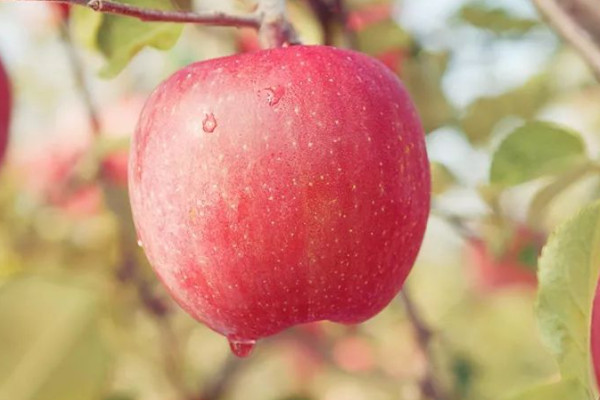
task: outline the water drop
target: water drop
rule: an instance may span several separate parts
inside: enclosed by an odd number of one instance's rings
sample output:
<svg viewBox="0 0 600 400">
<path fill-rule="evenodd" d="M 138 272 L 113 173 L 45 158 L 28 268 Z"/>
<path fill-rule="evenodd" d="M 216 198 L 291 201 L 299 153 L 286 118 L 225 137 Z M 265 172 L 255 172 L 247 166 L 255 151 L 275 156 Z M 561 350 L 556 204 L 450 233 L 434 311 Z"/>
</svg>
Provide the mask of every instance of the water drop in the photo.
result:
<svg viewBox="0 0 600 400">
<path fill-rule="evenodd" d="M 204 117 L 204 119 L 202 123 L 203 130 L 208 133 L 213 133 L 217 126 L 217 122 L 213 113 L 206 113 Z"/>
<path fill-rule="evenodd" d="M 274 86 L 269 88 L 263 89 L 266 95 L 268 104 L 272 106 L 276 105 L 281 99 L 283 96 L 285 92 L 285 88 L 282 86 Z"/>
<path fill-rule="evenodd" d="M 137 244 L 140 248 L 143 247 L 143 243 L 141 239 L 138 238 L 137 243 Z"/>
<path fill-rule="evenodd" d="M 230 348 L 233 354 L 238 357 L 243 358 L 249 356 L 253 349 L 255 345 L 256 341 L 254 340 L 246 340 L 232 339 L 228 339 L 229 341 Z"/>
</svg>

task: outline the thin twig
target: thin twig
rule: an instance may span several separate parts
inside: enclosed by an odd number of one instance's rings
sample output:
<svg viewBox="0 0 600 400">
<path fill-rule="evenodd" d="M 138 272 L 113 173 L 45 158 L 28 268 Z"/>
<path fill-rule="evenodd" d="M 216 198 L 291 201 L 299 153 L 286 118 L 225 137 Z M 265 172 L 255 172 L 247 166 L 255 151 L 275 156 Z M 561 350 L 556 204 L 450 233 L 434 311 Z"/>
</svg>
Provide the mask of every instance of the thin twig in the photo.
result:
<svg viewBox="0 0 600 400">
<path fill-rule="evenodd" d="M 407 288 L 405 286 L 400 293 L 398 298 L 403 303 L 409 320 L 414 328 L 418 345 L 425 357 L 427 362 L 425 374 L 421 382 L 421 392 L 424 398 L 438 400 L 450 400 L 451 396 L 446 392 L 437 378 L 434 370 L 433 357 L 431 350 L 431 340 L 433 336 L 433 332 L 421 317 L 415 305 L 407 292 Z"/>
<path fill-rule="evenodd" d="M 119 2 L 107 0 L 23 0 L 26 1 L 34 1 L 50 3 L 59 3 L 84 6 L 98 12 L 115 14 L 139 19 L 143 21 L 152 22 L 167 22 L 194 23 L 217 26 L 248 27 L 258 29 L 261 24 L 261 20 L 260 16 L 256 14 L 244 15 L 232 15 L 222 12 L 211 12 L 199 13 L 186 11 L 166 10 L 150 9 Z"/>
<path fill-rule="evenodd" d="M 576 19 L 574 18 L 554 0 L 532 0 L 535 5 L 550 25 L 566 40 L 575 48 L 589 65 L 597 80 L 600 80 L 600 46 L 595 42 L 587 31 L 578 24 Z"/>
<path fill-rule="evenodd" d="M 81 61 L 76 52 L 68 25 L 63 21 L 60 25 L 59 29 L 61 38 L 64 42 L 67 54 L 73 74 L 77 89 L 86 108 L 91 130 L 94 137 L 100 136 L 100 122 L 97 110 L 93 103 L 91 94 L 86 82 Z"/>
</svg>

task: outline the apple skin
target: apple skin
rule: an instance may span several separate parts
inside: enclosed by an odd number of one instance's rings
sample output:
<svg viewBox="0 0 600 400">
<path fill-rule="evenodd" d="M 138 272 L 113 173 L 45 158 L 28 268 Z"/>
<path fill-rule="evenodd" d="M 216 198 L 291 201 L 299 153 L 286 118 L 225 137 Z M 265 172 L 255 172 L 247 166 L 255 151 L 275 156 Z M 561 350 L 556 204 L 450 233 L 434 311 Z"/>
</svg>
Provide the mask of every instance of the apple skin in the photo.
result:
<svg viewBox="0 0 600 400">
<path fill-rule="evenodd" d="M 324 319 L 349 324 L 362 322 L 378 313 L 398 293 L 415 260 L 424 235 L 430 204 L 430 176 L 423 131 L 413 104 L 401 82 L 381 63 L 360 53 L 323 46 L 296 46 L 242 54 L 193 64 L 173 74 L 155 90 L 146 103 L 133 138 L 129 166 L 129 192 L 136 229 L 150 263 L 177 302 L 191 315 L 236 343 L 251 342 L 295 325 Z"/>
<path fill-rule="evenodd" d="M 8 143 L 9 133 L 10 117 L 12 106 L 12 100 L 10 79 L 0 59 L 0 165 L 2 164 Z"/>
<path fill-rule="evenodd" d="M 467 243 L 466 250 L 471 270 L 471 274 L 476 287 L 484 292 L 516 286 L 521 286 L 534 289 L 537 285 L 536 271 L 519 259 L 519 254 L 530 247 L 539 254 L 545 242 L 545 236 L 525 226 L 517 226 L 503 254 L 498 255 L 494 253 L 487 243 L 477 238 L 472 239 Z"/>
<path fill-rule="evenodd" d="M 592 312 L 591 331 L 590 340 L 592 361 L 597 385 L 600 389 L 600 280 L 597 285 L 592 307 Z"/>
</svg>

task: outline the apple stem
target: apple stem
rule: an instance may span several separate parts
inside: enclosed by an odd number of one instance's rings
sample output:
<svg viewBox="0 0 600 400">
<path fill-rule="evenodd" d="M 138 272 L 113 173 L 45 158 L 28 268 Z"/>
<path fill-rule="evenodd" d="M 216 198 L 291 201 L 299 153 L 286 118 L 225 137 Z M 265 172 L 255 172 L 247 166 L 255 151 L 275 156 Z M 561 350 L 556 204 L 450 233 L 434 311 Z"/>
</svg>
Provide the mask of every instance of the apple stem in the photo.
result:
<svg viewBox="0 0 600 400">
<path fill-rule="evenodd" d="M 579 0 L 561 1 L 560 4 L 555 0 L 533 0 L 534 4 L 545 19 L 561 36 L 575 48 L 591 68 L 597 80 L 600 81 L 600 28 L 600 5 L 597 1 Z"/>
<path fill-rule="evenodd" d="M 431 347 L 431 342 L 434 335 L 432 330 L 420 315 L 412 299 L 408 293 L 406 284 L 400 293 L 398 298 L 404 306 L 407 317 L 411 323 L 415 332 L 417 343 L 427 362 L 426 369 L 420 385 L 421 393 L 423 398 L 429 398 L 437 400 L 448 400 L 452 398 L 445 390 L 437 378 L 435 372 L 432 352 Z"/>
<path fill-rule="evenodd" d="M 285 0 L 259 0 L 258 12 L 261 22 L 259 30 L 259 36 L 261 44 L 263 48 L 273 48 L 282 47 L 299 43 L 295 31 L 287 19 L 286 14 Z"/>
<path fill-rule="evenodd" d="M 106 0 L 24 0 L 27 1 L 34 1 L 50 3 L 58 3 L 84 6 L 98 12 L 114 14 L 135 18 L 149 22 L 166 22 L 193 23 L 216 26 L 247 27 L 259 29 L 262 21 L 259 14 L 239 15 L 232 15 L 222 12 L 212 11 L 203 13 L 174 10 L 162 10 L 139 7 L 125 3 Z"/>
</svg>

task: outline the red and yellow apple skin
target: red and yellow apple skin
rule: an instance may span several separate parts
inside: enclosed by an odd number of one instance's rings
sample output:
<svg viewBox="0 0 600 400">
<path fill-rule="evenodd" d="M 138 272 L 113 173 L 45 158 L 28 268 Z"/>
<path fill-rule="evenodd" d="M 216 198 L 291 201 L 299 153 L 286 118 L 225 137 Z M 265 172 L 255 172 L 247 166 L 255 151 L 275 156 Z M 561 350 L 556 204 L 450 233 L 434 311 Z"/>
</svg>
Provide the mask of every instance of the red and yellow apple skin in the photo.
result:
<svg viewBox="0 0 600 400">
<path fill-rule="evenodd" d="M 322 46 L 296 46 L 244 54 L 193 64 L 175 73 L 155 90 L 144 107 L 133 138 L 129 168 L 130 199 L 137 231 L 149 261 L 174 298 L 190 314 L 236 344 L 256 340 L 301 323 L 324 320 L 349 324 L 362 322 L 378 313 L 399 291 L 414 262 L 424 234 L 430 203 L 430 178 L 423 131 L 412 101 L 400 81 L 382 63 L 359 53 Z"/>
<path fill-rule="evenodd" d="M 9 135 L 10 116 L 12 107 L 11 87 L 9 77 L 0 59 L 0 165 L 2 164 L 8 143 Z"/>
<path fill-rule="evenodd" d="M 535 288 L 537 284 L 535 262 L 545 241 L 545 236 L 524 226 L 519 226 L 515 230 L 506 247 L 505 251 L 501 254 L 496 254 L 485 241 L 477 238 L 471 239 L 467 244 L 466 251 L 470 269 L 470 273 L 476 287 L 485 292 L 492 290 L 516 286 Z M 525 258 L 530 259 L 529 263 L 525 262 Z"/>
</svg>

